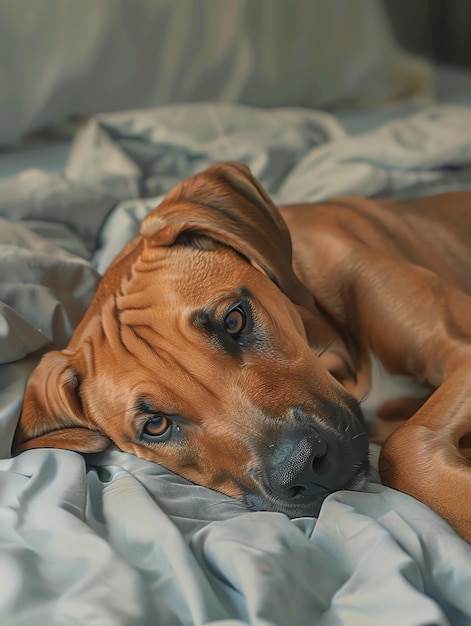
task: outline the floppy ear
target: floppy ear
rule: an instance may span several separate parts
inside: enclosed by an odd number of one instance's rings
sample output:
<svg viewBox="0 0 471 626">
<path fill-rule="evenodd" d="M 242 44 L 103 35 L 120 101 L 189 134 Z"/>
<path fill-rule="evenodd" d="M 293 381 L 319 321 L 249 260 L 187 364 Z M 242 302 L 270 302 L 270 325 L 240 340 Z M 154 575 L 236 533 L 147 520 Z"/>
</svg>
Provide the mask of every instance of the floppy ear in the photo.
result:
<svg viewBox="0 0 471 626">
<path fill-rule="evenodd" d="M 294 303 L 305 306 L 313 305 L 313 296 L 293 272 L 292 265 L 292 246 L 288 229 L 279 212 L 262 186 L 251 174 L 249 168 L 241 163 L 229 162 L 216 164 L 177 185 L 165 198 L 162 203 L 143 220 L 140 233 L 149 245 L 160 246 L 171 246 L 184 236 L 203 235 L 232 248 L 249 260 L 252 264 L 265 272 Z"/>
<path fill-rule="evenodd" d="M 15 434 L 12 449 L 13 454 L 32 448 L 49 447 L 62 448 L 86 453 L 102 451 L 110 445 L 110 440 L 96 430 L 87 421 L 83 413 L 79 393 L 79 377 L 65 354 L 57 350 L 46 354 L 32 373 L 27 383 L 22 410 Z"/>
</svg>

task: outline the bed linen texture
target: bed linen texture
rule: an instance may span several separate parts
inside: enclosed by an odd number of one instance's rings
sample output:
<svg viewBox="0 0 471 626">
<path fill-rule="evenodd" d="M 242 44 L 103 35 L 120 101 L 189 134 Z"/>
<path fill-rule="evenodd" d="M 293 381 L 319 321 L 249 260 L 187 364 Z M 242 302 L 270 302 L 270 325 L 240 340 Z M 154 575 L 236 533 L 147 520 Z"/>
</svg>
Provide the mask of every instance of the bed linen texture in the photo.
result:
<svg viewBox="0 0 471 626">
<path fill-rule="evenodd" d="M 97 455 L 80 455 L 71 451 L 36 449 L 11 458 L 10 448 L 27 377 L 43 351 L 64 346 L 90 301 L 101 276 L 123 245 L 137 233 L 141 219 L 176 182 L 219 160 L 245 161 L 277 202 L 315 201 L 346 193 L 395 198 L 471 187 L 471 109 L 464 107 L 435 107 L 351 137 L 332 116 L 305 109 L 257 109 L 244 106 L 197 104 L 95 116 L 74 140 L 64 171 L 29 170 L 0 180 L 0 624 L 4 626 L 57 625 L 256 625 L 463 626 L 471 625 L 471 549 L 445 522 L 416 500 L 380 485 L 374 469 L 367 493 L 339 492 L 327 498 L 319 517 L 290 520 L 280 513 L 248 512 L 239 502 L 186 481 L 156 465 L 113 449 Z M 371 445 L 373 466 L 379 449 Z"/>
</svg>

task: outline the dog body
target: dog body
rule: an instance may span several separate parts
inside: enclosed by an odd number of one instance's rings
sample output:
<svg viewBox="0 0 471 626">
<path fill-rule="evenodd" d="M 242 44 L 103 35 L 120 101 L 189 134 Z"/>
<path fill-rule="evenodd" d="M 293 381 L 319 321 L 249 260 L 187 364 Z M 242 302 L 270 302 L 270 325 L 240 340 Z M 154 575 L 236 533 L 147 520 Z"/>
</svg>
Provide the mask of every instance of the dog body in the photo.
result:
<svg viewBox="0 0 471 626">
<path fill-rule="evenodd" d="M 457 326 L 467 326 L 468 297 L 471 293 L 471 192 L 463 192 L 398 203 L 350 197 L 338 198 L 322 204 L 282 207 L 280 211 L 289 228 L 293 244 L 293 265 L 297 274 L 315 296 L 317 306 L 331 319 L 339 332 L 321 358 L 329 370 L 362 404 L 362 411 L 385 419 L 372 425 L 377 439 L 383 444 L 390 419 L 401 423 L 412 416 L 434 388 L 441 384 L 440 374 L 427 371 L 436 367 L 436 326 L 443 322 L 437 319 L 437 305 L 456 299 L 461 304 Z M 315 326 L 304 317 L 309 343 L 316 350 L 321 349 Z M 446 332 L 460 332 L 457 327 Z"/>
<path fill-rule="evenodd" d="M 368 435 L 361 409 L 370 417 L 380 416 L 371 426 L 372 436 L 383 444 L 380 466 L 383 482 L 425 501 L 471 542 L 471 474 L 465 448 L 471 425 L 471 191 L 399 203 L 348 197 L 321 203 L 277 208 L 244 165 L 218 164 L 178 185 L 143 222 L 140 235 L 125 248 L 104 276 L 93 302 L 65 351 L 47 353 L 29 380 L 13 451 L 44 446 L 64 447 L 84 452 L 99 451 L 111 444 L 158 463 L 196 483 L 242 499 L 250 509 L 278 510 L 293 516 L 317 514 L 326 495 L 339 489 L 362 489 L 368 476 Z"/>
</svg>

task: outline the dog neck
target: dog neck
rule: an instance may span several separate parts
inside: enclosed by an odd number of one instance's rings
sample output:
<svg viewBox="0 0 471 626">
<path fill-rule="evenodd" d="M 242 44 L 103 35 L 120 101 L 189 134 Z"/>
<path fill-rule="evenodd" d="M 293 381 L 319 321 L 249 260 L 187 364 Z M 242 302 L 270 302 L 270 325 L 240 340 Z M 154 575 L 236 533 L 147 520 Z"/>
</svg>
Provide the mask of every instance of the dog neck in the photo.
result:
<svg viewBox="0 0 471 626">
<path fill-rule="evenodd" d="M 356 399 L 361 400 L 369 390 L 370 384 L 370 362 L 366 355 L 361 354 L 357 345 L 351 342 L 347 343 L 342 332 L 318 306 L 308 307 L 298 307 L 304 326 L 308 342 L 313 352 L 321 361 L 326 368 Z"/>
</svg>

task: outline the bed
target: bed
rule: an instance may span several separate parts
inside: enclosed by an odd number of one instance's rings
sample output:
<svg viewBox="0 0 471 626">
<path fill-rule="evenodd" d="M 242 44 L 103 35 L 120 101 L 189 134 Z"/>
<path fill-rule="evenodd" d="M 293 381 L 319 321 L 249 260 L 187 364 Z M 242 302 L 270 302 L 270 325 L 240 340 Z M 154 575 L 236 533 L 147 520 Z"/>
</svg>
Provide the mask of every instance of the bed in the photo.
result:
<svg viewBox="0 0 471 626">
<path fill-rule="evenodd" d="M 342 192 L 392 197 L 471 187 L 471 133 L 471 107 L 437 106 L 401 116 L 364 132 L 348 133 L 337 117 L 309 109 L 279 108 L 267 110 L 238 105 L 186 104 L 94 116 L 73 141 L 63 170 L 30 169 L 0 179 L 1 330 L 0 409 L 1 440 L 0 623 L 5 624 L 330 624 L 471 624 L 471 549 L 447 524 L 414 499 L 381 486 L 374 471 L 366 493 L 338 492 L 327 499 L 318 518 L 289 519 L 282 514 L 246 511 L 239 502 L 187 482 L 160 467 L 116 450 L 87 456 L 64 450 L 36 449 L 10 459 L 10 448 L 26 379 L 42 350 L 63 346 L 90 301 L 100 277 L 119 249 L 136 233 L 141 219 L 176 181 L 218 160 L 241 160 L 248 164 L 277 201 L 319 200 Z M 379 451 L 372 444 L 372 464 Z"/>
<path fill-rule="evenodd" d="M 425 95 L 380 107 L 372 100 L 328 114 L 314 102 L 295 107 L 288 101 L 266 109 L 249 102 L 199 102 L 145 106 L 92 115 L 71 141 L 10 149 L 0 157 L 0 625 L 27 626 L 33 624 L 135 626 L 159 625 L 320 625 L 469 626 L 471 622 L 471 547 L 422 503 L 381 485 L 376 469 L 379 448 L 371 443 L 372 474 L 365 492 L 338 491 L 327 499 L 318 518 L 293 519 L 274 512 L 248 512 L 238 501 L 190 483 L 159 466 L 113 449 L 91 456 L 58 449 L 34 449 L 12 458 L 10 450 L 27 377 L 44 351 L 63 347 L 89 304 L 102 274 L 122 247 L 137 233 L 140 221 L 175 183 L 219 160 L 237 160 L 248 164 L 276 202 L 316 201 L 347 193 L 399 199 L 471 187 L 471 73 L 440 67 L 435 73 L 435 101 Z M 0 144 L 29 129 L 40 109 L 57 120 L 52 97 L 33 110 L 0 129 Z M 37 11 L 55 11 L 50 1 L 34 2 Z M 411 72 L 416 79 L 429 74 L 420 62 Z M 364 19 L 371 19 L 371 3 L 355 3 L 365 8 Z M 171 3 L 161 2 L 159 11 L 170 11 Z M 373 81 L 376 94 L 384 84 Z M 283 13 L 276 19 L 284 28 Z"/>
</svg>

